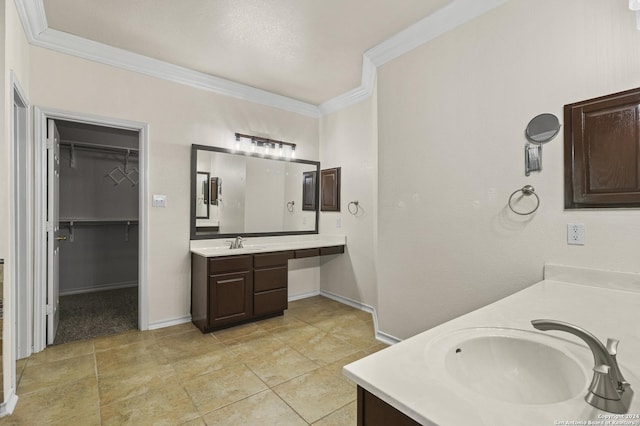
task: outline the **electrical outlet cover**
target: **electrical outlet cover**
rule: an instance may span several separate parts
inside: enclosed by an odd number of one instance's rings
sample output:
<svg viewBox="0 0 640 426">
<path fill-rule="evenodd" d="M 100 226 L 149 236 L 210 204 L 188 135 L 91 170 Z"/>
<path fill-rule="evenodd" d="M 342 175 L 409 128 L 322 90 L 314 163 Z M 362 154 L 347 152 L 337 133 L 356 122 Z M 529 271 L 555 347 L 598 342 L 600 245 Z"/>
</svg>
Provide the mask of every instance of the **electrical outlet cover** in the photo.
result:
<svg viewBox="0 0 640 426">
<path fill-rule="evenodd" d="M 567 244 L 572 245 L 585 245 L 585 225 L 578 223 L 567 223 Z"/>
</svg>

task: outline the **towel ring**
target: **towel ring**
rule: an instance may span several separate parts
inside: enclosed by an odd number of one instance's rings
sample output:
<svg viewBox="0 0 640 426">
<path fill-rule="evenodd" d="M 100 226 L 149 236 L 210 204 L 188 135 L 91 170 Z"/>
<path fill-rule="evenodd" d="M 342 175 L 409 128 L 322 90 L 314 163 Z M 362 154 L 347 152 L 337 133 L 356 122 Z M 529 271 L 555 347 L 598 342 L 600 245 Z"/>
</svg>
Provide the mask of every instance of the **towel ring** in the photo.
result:
<svg viewBox="0 0 640 426">
<path fill-rule="evenodd" d="M 293 212 L 294 210 L 294 206 L 295 202 L 294 201 L 290 201 L 286 204 L 288 212 Z"/>
<path fill-rule="evenodd" d="M 529 215 L 535 212 L 538 208 L 540 204 L 540 200 L 539 196 L 535 192 L 534 187 L 530 185 L 526 185 L 521 188 L 515 191 L 510 195 L 508 203 L 509 208 L 516 214 L 521 215 Z M 527 196 L 534 195 L 536 199 L 536 204 L 534 208 L 530 211 L 526 212 L 520 212 L 515 210 L 512 205 L 513 196 L 520 192 L 524 195 L 522 196 Z"/>
<path fill-rule="evenodd" d="M 352 201 L 348 203 L 348 209 L 349 213 L 355 216 L 358 214 L 359 210 L 359 203 L 356 199 L 356 201 Z M 352 210 L 352 206 L 353 204 L 354 208 Z"/>
</svg>

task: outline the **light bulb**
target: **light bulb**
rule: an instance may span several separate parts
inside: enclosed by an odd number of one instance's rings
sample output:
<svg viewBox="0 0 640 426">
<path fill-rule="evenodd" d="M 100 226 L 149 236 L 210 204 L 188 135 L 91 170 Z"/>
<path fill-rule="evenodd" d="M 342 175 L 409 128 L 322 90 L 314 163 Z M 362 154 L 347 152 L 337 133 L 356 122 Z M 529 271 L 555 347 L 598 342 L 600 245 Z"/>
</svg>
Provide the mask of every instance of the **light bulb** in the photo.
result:
<svg viewBox="0 0 640 426">
<path fill-rule="evenodd" d="M 283 155 L 283 144 L 279 144 L 278 156 L 282 157 Z"/>
<path fill-rule="evenodd" d="M 629 0 L 629 9 L 635 11 L 639 11 L 640 9 L 640 0 Z"/>
<path fill-rule="evenodd" d="M 295 153 L 295 146 L 292 146 L 291 149 L 291 158 L 295 158 L 296 154 Z"/>
</svg>

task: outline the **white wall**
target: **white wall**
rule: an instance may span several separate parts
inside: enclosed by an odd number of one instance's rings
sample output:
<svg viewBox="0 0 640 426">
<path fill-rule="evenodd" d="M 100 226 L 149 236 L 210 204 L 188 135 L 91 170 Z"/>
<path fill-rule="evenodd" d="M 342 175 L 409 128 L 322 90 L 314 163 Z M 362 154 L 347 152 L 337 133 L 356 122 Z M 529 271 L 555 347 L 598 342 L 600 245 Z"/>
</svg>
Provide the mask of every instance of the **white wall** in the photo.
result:
<svg viewBox="0 0 640 426">
<path fill-rule="evenodd" d="M 190 205 L 190 147 L 192 143 L 232 148 L 234 132 L 264 135 L 277 140 L 285 140 L 298 144 L 297 154 L 302 158 L 318 159 L 318 127 L 315 119 L 203 91 L 39 48 L 30 47 L 31 100 L 34 105 L 149 123 L 149 186 L 150 194 L 167 194 L 167 208 L 151 208 L 149 214 L 149 324 L 175 319 L 188 317 L 190 304 L 189 220 Z"/>
<path fill-rule="evenodd" d="M 346 252 L 342 255 L 321 257 L 321 289 L 328 292 L 375 307 L 377 303 L 376 250 L 377 198 L 377 101 L 375 93 L 371 98 L 345 109 L 323 117 L 320 121 L 321 149 L 321 167 L 325 169 L 335 167 L 341 167 L 341 212 L 320 212 L 320 230 L 323 235 L 346 235 L 347 241 Z M 349 201 L 359 201 L 360 211 L 356 217 L 347 211 Z"/>
<path fill-rule="evenodd" d="M 0 200 L 4 200 L 0 205 L 0 258 L 5 259 L 4 270 L 4 317 L 2 334 L 3 342 L 3 360 L 2 364 L 4 373 L 3 385 L 5 399 L 15 390 L 15 370 L 11 360 L 11 355 L 14 337 L 12 327 L 13 323 L 12 319 L 16 314 L 13 298 L 12 285 L 13 275 L 12 266 L 13 258 L 11 240 L 12 225 L 10 221 L 10 215 L 14 208 L 14 201 L 11 195 L 11 189 L 13 185 L 12 140 L 10 123 L 11 101 L 11 74 L 12 70 L 24 92 L 24 96 L 29 97 L 29 79 L 28 70 L 29 66 L 28 45 L 13 0 L 0 0 L 0 34 L 2 50 L 0 56 L 0 67 L 3 84 L 0 91 L 3 101 L 0 111 Z M 32 217 L 26 219 L 31 224 Z"/>
<path fill-rule="evenodd" d="M 524 130 L 531 117 L 549 111 L 562 119 L 565 104 L 640 86 L 640 32 L 636 29 L 635 18 L 624 1 L 578 0 L 514 0 L 378 69 L 379 150 L 379 246 L 378 271 L 380 328 L 402 339 L 515 292 L 542 279 L 544 262 L 550 262 L 640 272 L 638 245 L 640 238 L 640 212 L 636 210 L 563 211 L 563 135 L 544 146 L 543 171 L 525 178 L 523 167 Z M 505 207 L 510 193 L 526 184 L 533 184 L 542 201 L 538 213 L 529 217 L 517 217 Z M 577 222 L 586 224 L 586 246 L 566 245 L 566 223 Z"/>
</svg>

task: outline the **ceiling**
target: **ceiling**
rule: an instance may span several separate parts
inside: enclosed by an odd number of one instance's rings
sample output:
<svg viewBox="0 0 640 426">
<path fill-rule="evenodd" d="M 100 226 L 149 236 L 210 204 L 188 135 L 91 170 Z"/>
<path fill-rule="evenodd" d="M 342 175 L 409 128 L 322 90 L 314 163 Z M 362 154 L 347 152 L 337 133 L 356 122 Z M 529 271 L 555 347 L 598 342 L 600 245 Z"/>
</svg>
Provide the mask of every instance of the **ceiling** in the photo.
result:
<svg viewBox="0 0 640 426">
<path fill-rule="evenodd" d="M 359 86 L 363 75 L 363 54 L 409 26 L 431 15 L 452 2 L 451 0 L 153 0 L 43 0 L 48 28 L 70 34 L 200 72 L 256 88 L 314 105 L 321 104 Z"/>
</svg>

